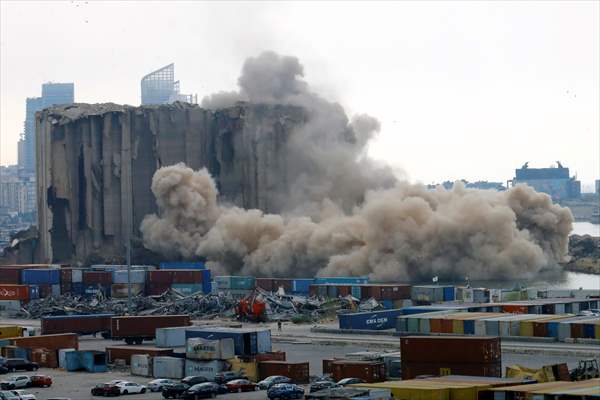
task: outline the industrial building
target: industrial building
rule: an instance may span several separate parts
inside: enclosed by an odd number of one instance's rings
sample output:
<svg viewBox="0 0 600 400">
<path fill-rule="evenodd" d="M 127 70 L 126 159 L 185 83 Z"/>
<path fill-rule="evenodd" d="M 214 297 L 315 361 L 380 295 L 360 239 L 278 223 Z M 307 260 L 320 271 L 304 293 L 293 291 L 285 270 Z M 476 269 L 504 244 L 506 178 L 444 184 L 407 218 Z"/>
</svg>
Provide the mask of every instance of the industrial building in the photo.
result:
<svg viewBox="0 0 600 400">
<path fill-rule="evenodd" d="M 161 167 L 183 162 L 193 169 L 207 168 L 216 181 L 222 200 L 246 208 L 256 208 L 269 212 L 280 211 L 272 187 L 284 187 L 288 183 L 279 181 L 282 170 L 287 172 L 285 142 L 291 131 L 305 120 L 305 110 L 292 106 L 241 104 L 215 112 L 184 103 L 135 107 L 110 104 L 84 104 L 46 109 L 38 115 L 37 180 L 39 241 L 33 259 L 49 261 L 124 261 L 126 240 L 133 234 L 133 259 L 139 263 L 144 255 L 138 228 L 145 215 L 157 212 L 151 185 L 154 172 Z"/>
<path fill-rule="evenodd" d="M 169 104 L 178 101 L 197 104 L 197 96 L 180 94 L 180 82 L 174 80 L 174 64 L 172 63 L 148 74 L 141 79 L 141 105 L 160 104 Z"/>
<path fill-rule="evenodd" d="M 569 168 L 563 167 L 561 163 L 557 161 L 557 166 L 548 168 L 530 168 L 526 162 L 521 168 L 515 170 L 515 176 L 511 182 L 513 186 L 519 184 L 527 184 L 537 191 L 549 194 L 553 200 L 558 200 L 575 199 L 581 197 L 581 183 L 574 177 L 570 177 Z"/>
</svg>

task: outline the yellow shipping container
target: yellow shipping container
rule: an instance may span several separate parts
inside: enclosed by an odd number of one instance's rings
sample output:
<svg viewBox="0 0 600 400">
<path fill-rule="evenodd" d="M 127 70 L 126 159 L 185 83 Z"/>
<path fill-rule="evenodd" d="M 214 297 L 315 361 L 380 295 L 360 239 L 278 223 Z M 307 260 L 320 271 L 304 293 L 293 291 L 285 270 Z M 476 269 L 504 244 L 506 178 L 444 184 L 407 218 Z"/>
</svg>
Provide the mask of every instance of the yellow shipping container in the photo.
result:
<svg viewBox="0 0 600 400">
<path fill-rule="evenodd" d="M 22 335 L 23 328 L 20 326 L 13 325 L 7 326 L 9 325 L 5 326 L 0 326 L 0 339 L 6 338 L 17 337 L 21 337 Z"/>
<path fill-rule="evenodd" d="M 533 321 L 521 321 L 520 324 L 520 336 L 531 337 L 535 336 L 534 335 L 534 326 Z"/>
<path fill-rule="evenodd" d="M 452 332 L 456 334 L 464 334 L 464 324 L 463 320 L 459 320 L 461 319 L 457 320 L 453 320 L 452 323 Z"/>
<path fill-rule="evenodd" d="M 256 361 L 252 362 L 245 362 L 241 360 L 237 357 L 233 358 L 226 361 L 231 364 L 231 371 L 238 372 L 242 372 L 250 381 L 257 382 L 258 380 L 258 365 Z"/>
<path fill-rule="evenodd" d="M 596 325 L 595 328 L 595 338 L 599 340 L 600 340 L 600 325 Z"/>
<path fill-rule="evenodd" d="M 488 389 L 493 386 L 488 383 L 437 381 L 422 379 L 417 380 L 391 381 L 376 383 L 351 385 L 356 387 L 377 388 L 386 389 L 390 390 L 395 399 L 411 400 L 415 399 L 422 400 L 477 400 L 479 391 Z"/>
</svg>

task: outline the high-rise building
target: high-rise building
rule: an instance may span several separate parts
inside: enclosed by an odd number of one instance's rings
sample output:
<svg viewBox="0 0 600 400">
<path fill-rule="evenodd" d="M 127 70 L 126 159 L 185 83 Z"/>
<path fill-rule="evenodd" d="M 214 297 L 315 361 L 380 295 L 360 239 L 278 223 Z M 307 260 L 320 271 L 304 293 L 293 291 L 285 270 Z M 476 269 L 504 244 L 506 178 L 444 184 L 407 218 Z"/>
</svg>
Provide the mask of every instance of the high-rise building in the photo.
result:
<svg viewBox="0 0 600 400">
<path fill-rule="evenodd" d="M 172 63 L 143 77 L 141 81 L 141 105 L 156 104 L 168 104 L 177 101 L 192 103 L 197 103 L 197 97 L 194 95 L 184 95 L 179 93 L 180 82 L 174 80 L 174 64 Z"/>
<path fill-rule="evenodd" d="M 29 171 L 35 171 L 35 113 L 50 106 L 74 103 L 74 83 L 54 83 L 50 82 L 42 85 L 42 97 L 26 98 L 26 117 L 24 127 L 24 132 L 19 143 L 19 167 Z"/>
</svg>

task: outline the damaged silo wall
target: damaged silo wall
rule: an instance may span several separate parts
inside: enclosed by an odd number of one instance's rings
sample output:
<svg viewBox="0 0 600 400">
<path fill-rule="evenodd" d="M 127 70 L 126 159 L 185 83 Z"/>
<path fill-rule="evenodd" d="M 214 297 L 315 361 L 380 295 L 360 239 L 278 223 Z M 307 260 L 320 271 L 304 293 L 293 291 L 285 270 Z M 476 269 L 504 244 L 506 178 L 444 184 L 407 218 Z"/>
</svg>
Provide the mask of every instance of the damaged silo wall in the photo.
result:
<svg viewBox="0 0 600 400">
<path fill-rule="evenodd" d="M 295 127 L 301 125 L 306 117 L 299 107 L 255 105 L 244 103 L 219 111 L 206 110 L 194 105 L 177 103 L 172 105 L 132 107 L 113 104 L 81 104 L 47 109 L 37 114 L 37 182 L 40 240 L 38 260 L 48 262 L 122 261 L 125 256 L 125 244 L 130 231 L 134 247 L 142 248 L 138 228 L 145 215 L 156 212 L 156 204 L 151 188 L 153 174 L 159 167 L 182 162 L 194 169 L 206 167 L 217 182 L 221 200 L 246 208 L 255 208 L 275 212 L 281 207 L 269 188 L 286 186 L 284 143 Z"/>
</svg>

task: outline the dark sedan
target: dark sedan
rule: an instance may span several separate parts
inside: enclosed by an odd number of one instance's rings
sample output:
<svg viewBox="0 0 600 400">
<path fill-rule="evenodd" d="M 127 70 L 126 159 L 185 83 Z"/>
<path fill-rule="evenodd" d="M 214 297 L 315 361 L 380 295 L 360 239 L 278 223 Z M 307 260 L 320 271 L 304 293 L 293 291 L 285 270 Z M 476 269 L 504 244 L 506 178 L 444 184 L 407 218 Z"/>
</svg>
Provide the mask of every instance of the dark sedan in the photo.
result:
<svg viewBox="0 0 600 400">
<path fill-rule="evenodd" d="M 21 370 L 32 371 L 36 371 L 40 366 L 36 363 L 23 358 L 7 358 L 3 360 L 3 366 L 9 371 L 7 372 L 12 372 Z"/>
<path fill-rule="evenodd" d="M 180 382 L 190 386 L 196 385 L 202 383 L 209 382 L 209 381 L 206 377 L 202 376 L 185 376 Z"/>
<path fill-rule="evenodd" d="M 267 392 L 267 397 L 271 400 L 278 400 L 299 399 L 303 398 L 305 393 L 302 387 L 294 384 L 286 383 L 280 383 L 272 386 Z"/>
<path fill-rule="evenodd" d="M 162 394 L 163 398 L 169 399 L 174 398 L 172 399 L 178 398 L 187 390 L 191 387 L 190 386 L 186 384 L 182 383 L 178 383 L 176 384 L 164 385 L 162 389 Z"/>
<path fill-rule="evenodd" d="M 187 391 L 183 392 L 180 398 L 186 400 L 195 400 L 203 398 L 213 398 L 220 394 L 228 393 L 228 389 L 224 386 L 213 382 L 207 382 L 192 386 Z"/>
<path fill-rule="evenodd" d="M 339 387 L 339 385 L 332 381 L 325 380 L 321 381 L 318 381 L 311 384 L 309 388 L 309 393 L 313 393 L 324 389 Z"/>
<path fill-rule="evenodd" d="M 97 384 L 94 388 L 91 389 L 91 394 L 94 396 L 101 396 L 105 397 L 120 396 L 120 390 L 118 386 L 111 384 L 107 383 Z"/>
</svg>

